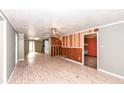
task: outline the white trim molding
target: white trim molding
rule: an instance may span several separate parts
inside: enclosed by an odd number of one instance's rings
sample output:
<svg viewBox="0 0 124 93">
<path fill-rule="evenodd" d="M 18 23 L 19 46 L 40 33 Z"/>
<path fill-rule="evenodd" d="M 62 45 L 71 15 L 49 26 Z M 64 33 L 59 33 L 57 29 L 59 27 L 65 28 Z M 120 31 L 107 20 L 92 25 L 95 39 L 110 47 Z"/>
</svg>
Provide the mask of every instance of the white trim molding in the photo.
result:
<svg viewBox="0 0 124 93">
<path fill-rule="evenodd" d="M 0 15 L 3 19 L 3 41 L 4 39 L 3 44 L 3 49 L 4 47 L 3 52 L 3 84 L 6 84 L 7 80 L 7 23 L 5 18 L 1 13 L 0 11 Z"/>
<path fill-rule="evenodd" d="M 99 68 L 99 36 L 98 32 L 92 32 L 88 33 L 82 34 L 82 44 L 83 42 L 82 47 L 82 64 L 86 63 L 85 62 L 85 60 L 83 59 L 85 59 L 84 46 L 84 37 L 85 35 L 89 35 L 96 34 L 97 38 L 97 68 Z"/>
<path fill-rule="evenodd" d="M 3 43 L 4 48 L 3 59 L 3 80 L 4 82 L 2 83 L 6 83 L 7 81 L 7 34 L 6 25 L 6 21 L 4 21 L 4 28 L 3 35 L 4 45 Z"/>
<path fill-rule="evenodd" d="M 9 82 L 9 79 L 10 81 L 14 73 L 16 67 L 16 63 L 15 66 L 8 80 L 8 82 L 5 83 L 8 83 Z"/>
<path fill-rule="evenodd" d="M 62 48 L 83 48 L 81 47 L 72 47 L 74 46 L 70 47 L 66 46 L 62 46 Z"/>
<path fill-rule="evenodd" d="M 78 32 L 72 32 L 64 34 L 63 36 L 72 35 L 70 34 L 80 33 L 90 30 L 97 28 L 99 28 L 97 29 L 105 27 L 118 24 L 123 23 L 124 23 L 124 20 L 121 21 L 119 21 L 106 24 L 102 25 L 98 25 L 98 26 L 91 27 L 77 31 Z"/>
<path fill-rule="evenodd" d="M 113 73 L 107 71 L 99 68 L 97 70 L 111 75 L 117 77 L 121 79 L 124 79 L 124 77 Z"/>
<path fill-rule="evenodd" d="M 68 58 L 62 57 L 64 59 L 72 62 L 76 64 L 83 65 L 83 64 L 79 62 Z"/>
</svg>

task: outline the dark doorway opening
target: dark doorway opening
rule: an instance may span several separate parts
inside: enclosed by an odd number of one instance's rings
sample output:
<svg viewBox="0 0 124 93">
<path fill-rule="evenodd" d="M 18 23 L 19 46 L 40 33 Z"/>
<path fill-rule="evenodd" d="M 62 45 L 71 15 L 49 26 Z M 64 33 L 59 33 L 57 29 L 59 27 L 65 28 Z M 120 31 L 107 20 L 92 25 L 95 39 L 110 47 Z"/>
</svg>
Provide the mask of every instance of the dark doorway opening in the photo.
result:
<svg viewBox="0 0 124 93">
<path fill-rule="evenodd" d="M 84 65 L 97 69 L 97 34 L 95 33 L 92 34 L 84 35 Z"/>
</svg>

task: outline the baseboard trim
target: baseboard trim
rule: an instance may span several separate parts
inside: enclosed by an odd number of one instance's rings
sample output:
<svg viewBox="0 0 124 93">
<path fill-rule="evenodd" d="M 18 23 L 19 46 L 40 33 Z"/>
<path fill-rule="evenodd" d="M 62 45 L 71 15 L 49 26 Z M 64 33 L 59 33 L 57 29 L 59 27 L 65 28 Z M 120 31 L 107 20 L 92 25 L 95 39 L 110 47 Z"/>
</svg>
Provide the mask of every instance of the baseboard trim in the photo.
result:
<svg viewBox="0 0 124 93">
<path fill-rule="evenodd" d="M 20 59 L 17 61 L 24 61 L 24 59 Z"/>
<path fill-rule="evenodd" d="M 79 61 L 72 60 L 68 58 L 62 57 L 64 59 L 72 62 L 80 65 L 84 65 L 83 64 L 78 62 Z"/>
<path fill-rule="evenodd" d="M 124 79 L 124 77 L 113 73 L 109 72 L 105 70 L 97 68 L 99 69 L 97 70 L 111 75 L 117 77 L 121 79 Z"/>
<path fill-rule="evenodd" d="M 15 66 L 9 78 L 6 83 L 10 82 L 9 81 L 12 77 L 12 76 L 14 73 L 16 67 L 16 63 Z"/>
</svg>

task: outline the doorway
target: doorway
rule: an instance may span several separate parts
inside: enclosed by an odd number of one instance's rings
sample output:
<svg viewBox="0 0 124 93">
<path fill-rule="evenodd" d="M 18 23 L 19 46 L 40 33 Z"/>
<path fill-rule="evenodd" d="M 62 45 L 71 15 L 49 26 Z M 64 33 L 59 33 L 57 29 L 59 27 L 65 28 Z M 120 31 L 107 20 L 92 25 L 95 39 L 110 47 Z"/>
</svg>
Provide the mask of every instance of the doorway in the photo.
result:
<svg viewBox="0 0 124 93">
<path fill-rule="evenodd" d="M 29 52 L 35 52 L 35 41 L 29 41 Z"/>
<path fill-rule="evenodd" d="M 92 34 L 88 34 L 84 35 L 84 65 L 97 69 L 97 33 L 90 33 Z"/>
<path fill-rule="evenodd" d="M 2 14 L 0 12 L 0 44 L 1 42 L 0 51 L 0 83 L 6 83 L 6 79 L 7 81 L 6 77 L 7 73 L 5 72 L 7 72 L 6 65 L 7 67 L 6 62 L 7 57 L 6 54 L 6 37 L 7 39 L 6 34 L 6 21 Z"/>
<path fill-rule="evenodd" d="M 45 40 L 44 43 L 44 52 L 47 56 L 49 53 L 49 44 L 48 40 Z"/>
</svg>

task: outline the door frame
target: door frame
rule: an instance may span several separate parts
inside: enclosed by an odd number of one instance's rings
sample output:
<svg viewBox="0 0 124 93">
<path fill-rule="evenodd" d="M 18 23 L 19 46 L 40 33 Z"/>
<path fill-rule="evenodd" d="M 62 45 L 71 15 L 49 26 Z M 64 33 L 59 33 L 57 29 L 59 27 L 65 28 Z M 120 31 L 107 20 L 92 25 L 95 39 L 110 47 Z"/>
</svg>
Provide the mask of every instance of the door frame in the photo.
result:
<svg viewBox="0 0 124 93">
<path fill-rule="evenodd" d="M 47 40 L 44 40 L 44 53 L 47 55 L 49 55 L 49 40 L 45 39 Z M 47 46 L 47 53 L 46 50 L 46 41 L 48 45 Z"/>
<path fill-rule="evenodd" d="M 82 63 L 84 66 L 85 60 L 84 61 L 85 57 L 84 48 L 85 50 L 84 45 L 84 36 L 87 35 L 96 34 L 97 38 L 96 37 L 97 41 L 97 68 L 96 69 L 100 68 L 99 67 L 99 33 L 97 32 L 92 32 L 88 33 L 82 34 L 82 43 L 83 41 L 82 48 Z"/>
<path fill-rule="evenodd" d="M 1 12 L 0 10 L 0 17 L 2 18 L 3 26 L 3 44 L 2 44 L 4 49 L 3 50 L 3 82 L 1 83 L 6 83 L 7 81 L 7 27 L 6 29 L 7 25 L 6 27 L 7 23 L 6 21 L 8 21 L 6 19 Z"/>
<path fill-rule="evenodd" d="M 15 32 L 15 64 L 19 63 L 18 62 L 18 54 L 19 50 L 18 45 L 19 43 L 18 38 L 18 34 L 19 33 Z"/>
</svg>

